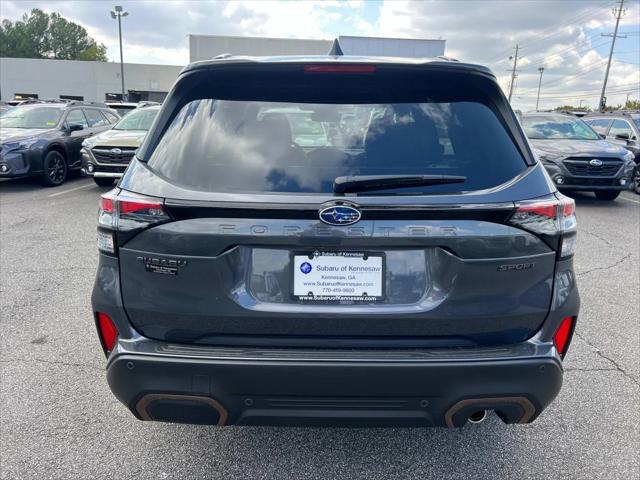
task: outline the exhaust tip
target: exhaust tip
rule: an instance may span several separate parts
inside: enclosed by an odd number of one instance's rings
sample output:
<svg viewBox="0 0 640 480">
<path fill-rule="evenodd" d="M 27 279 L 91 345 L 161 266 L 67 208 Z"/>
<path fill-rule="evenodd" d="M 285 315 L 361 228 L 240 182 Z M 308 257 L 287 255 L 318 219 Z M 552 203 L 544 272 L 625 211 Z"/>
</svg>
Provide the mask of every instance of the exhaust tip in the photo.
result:
<svg viewBox="0 0 640 480">
<path fill-rule="evenodd" d="M 468 419 L 468 422 L 474 424 L 478 424 L 483 422 L 487 417 L 487 410 L 480 410 L 471 414 Z"/>
</svg>

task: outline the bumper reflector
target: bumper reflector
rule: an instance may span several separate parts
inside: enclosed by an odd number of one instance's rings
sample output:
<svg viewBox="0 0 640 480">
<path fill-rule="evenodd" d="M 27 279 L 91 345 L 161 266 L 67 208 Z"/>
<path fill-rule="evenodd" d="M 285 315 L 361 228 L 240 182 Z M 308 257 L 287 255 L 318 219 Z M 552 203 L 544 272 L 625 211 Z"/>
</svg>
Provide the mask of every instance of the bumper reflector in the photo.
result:
<svg viewBox="0 0 640 480">
<path fill-rule="evenodd" d="M 115 345 L 118 334 L 117 328 L 110 317 L 106 314 L 98 311 L 97 315 L 98 321 L 97 321 L 100 338 L 102 342 L 104 348 L 107 353 L 111 351 Z"/>
<path fill-rule="evenodd" d="M 561 357 L 564 357 L 568 348 L 573 329 L 575 317 L 565 317 L 562 321 L 556 332 L 553 337 L 554 343 Z"/>
</svg>

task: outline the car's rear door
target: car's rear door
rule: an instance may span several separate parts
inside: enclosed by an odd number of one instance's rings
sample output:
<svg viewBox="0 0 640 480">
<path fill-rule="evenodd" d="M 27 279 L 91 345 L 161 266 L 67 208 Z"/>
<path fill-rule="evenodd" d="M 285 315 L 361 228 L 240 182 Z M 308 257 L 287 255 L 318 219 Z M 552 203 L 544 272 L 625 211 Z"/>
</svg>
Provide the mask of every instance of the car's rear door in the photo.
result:
<svg viewBox="0 0 640 480">
<path fill-rule="evenodd" d="M 242 81 L 236 81 L 231 99 L 199 98 L 183 100 L 149 135 L 162 133 L 156 146 L 146 143 L 148 157 L 134 161 L 121 183 L 124 215 L 117 238 L 123 305 L 133 325 L 143 335 L 168 341 L 242 345 L 373 346 L 454 346 L 513 343 L 532 336 L 546 318 L 551 303 L 558 238 L 535 234 L 512 221 L 518 202 L 547 197 L 553 192 L 542 167 L 530 161 L 525 141 L 494 80 L 449 74 L 423 77 L 417 72 L 386 72 L 383 80 L 365 77 L 370 87 L 362 89 L 363 76 L 306 77 L 302 69 L 283 81 L 271 97 L 243 91 Z M 457 174 L 467 178 L 462 185 L 448 184 L 338 195 L 331 188 L 339 175 L 418 174 Z M 351 125 L 322 146 L 305 147 L 292 142 L 290 123 L 277 112 L 308 109 L 310 118 L 339 129 L 345 118 L 369 118 L 365 129 Z M 409 91 L 429 80 L 434 86 L 427 96 Z M 161 213 L 161 224 L 148 223 L 148 209 Z M 522 222 L 537 221 L 525 215 Z M 170 97 L 164 108 L 172 109 Z"/>
</svg>

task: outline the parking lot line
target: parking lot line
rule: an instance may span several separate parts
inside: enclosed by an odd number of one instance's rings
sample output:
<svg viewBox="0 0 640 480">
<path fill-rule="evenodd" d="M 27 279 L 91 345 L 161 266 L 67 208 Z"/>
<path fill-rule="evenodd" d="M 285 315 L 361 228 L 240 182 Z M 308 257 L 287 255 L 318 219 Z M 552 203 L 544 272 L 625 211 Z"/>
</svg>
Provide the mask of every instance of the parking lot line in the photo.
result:
<svg viewBox="0 0 640 480">
<path fill-rule="evenodd" d="M 69 189 L 59 192 L 58 192 L 48 195 L 49 198 L 58 196 L 75 191 L 93 186 L 93 184 L 88 184 Z"/>
<path fill-rule="evenodd" d="M 618 197 L 624 200 L 638 204 L 640 204 L 640 201 L 634 199 L 628 198 L 624 196 L 622 196 Z"/>
</svg>

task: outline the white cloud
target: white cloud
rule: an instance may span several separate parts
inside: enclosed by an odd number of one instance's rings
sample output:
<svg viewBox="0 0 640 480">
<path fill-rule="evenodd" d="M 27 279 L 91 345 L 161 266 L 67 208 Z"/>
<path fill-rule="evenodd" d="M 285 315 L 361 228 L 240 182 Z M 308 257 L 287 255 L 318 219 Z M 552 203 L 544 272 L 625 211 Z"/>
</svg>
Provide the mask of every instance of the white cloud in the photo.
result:
<svg viewBox="0 0 640 480">
<path fill-rule="evenodd" d="M 535 103 L 540 66 L 544 66 L 541 106 L 548 107 L 581 99 L 595 105 L 604 74 L 610 39 L 599 34 L 612 31 L 614 20 L 610 10 L 615 2 L 608 0 L 521 1 L 503 0 L 412 1 L 396 0 L 373 4 L 359 0 L 345 2 L 312 0 L 303 1 L 201 0 L 171 1 L 147 0 L 125 1 L 121 3 L 130 14 L 123 23 L 126 62 L 183 64 L 188 61 L 187 34 L 245 35 L 302 38 L 332 38 L 338 34 L 446 39 L 446 54 L 465 61 L 487 64 L 494 70 L 501 86 L 506 89 L 510 80 L 511 56 L 516 42 L 521 46 L 514 105 L 523 109 L 532 108 Z M 2 1 L 1 18 L 17 19 L 33 7 L 54 11 L 85 26 L 92 37 L 107 45 L 110 60 L 119 60 L 117 25 L 109 16 L 112 3 L 88 1 L 53 2 L 43 0 Z M 629 90 L 635 98 L 640 96 L 640 57 L 637 33 L 617 42 L 616 51 L 629 53 L 616 54 L 609 79 L 610 103 L 623 102 Z M 624 32 L 637 32 L 640 28 L 640 2 L 629 0 L 624 4 L 627 10 L 619 28 Z"/>
</svg>

